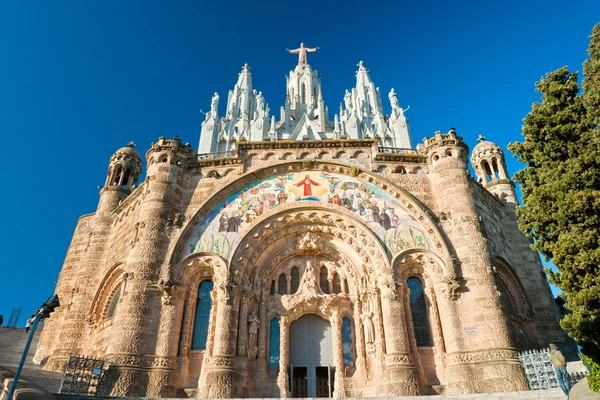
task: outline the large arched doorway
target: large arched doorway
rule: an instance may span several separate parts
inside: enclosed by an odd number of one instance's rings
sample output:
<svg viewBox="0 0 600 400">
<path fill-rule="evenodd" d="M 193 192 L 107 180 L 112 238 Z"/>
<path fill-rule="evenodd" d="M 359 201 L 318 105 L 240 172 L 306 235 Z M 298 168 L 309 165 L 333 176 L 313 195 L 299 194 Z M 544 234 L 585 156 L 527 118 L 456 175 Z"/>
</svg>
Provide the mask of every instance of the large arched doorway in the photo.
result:
<svg viewBox="0 0 600 400">
<path fill-rule="evenodd" d="M 304 397 L 330 397 L 334 390 L 333 379 L 334 375 L 332 367 L 334 363 L 333 357 L 332 328 L 329 322 L 314 314 L 308 314 L 291 323 L 290 332 L 290 369 L 291 393 L 293 398 Z"/>
</svg>

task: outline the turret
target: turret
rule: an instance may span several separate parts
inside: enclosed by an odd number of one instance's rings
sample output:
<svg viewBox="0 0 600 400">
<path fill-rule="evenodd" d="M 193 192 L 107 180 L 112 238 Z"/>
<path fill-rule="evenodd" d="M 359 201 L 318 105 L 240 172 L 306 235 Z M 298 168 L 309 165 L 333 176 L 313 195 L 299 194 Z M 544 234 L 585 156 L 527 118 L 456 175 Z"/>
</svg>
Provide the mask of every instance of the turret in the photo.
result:
<svg viewBox="0 0 600 400">
<path fill-rule="evenodd" d="M 137 183 L 142 170 L 142 162 L 140 154 L 135 149 L 135 144 L 131 142 L 125 147 L 121 148 L 114 153 L 110 160 L 108 169 L 107 178 L 104 186 L 100 193 L 100 202 L 98 208 L 98 212 L 110 212 L 115 209 L 122 200 L 128 196 Z"/>
<path fill-rule="evenodd" d="M 114 316 L 111 334 L 115 337 L 107 351 L 106 359 L 111 361 L 112 367 L 119 372 L 126 370 L 127 374 L 120 374 L 112 389 L 116 387 L 126 396 L 145 396 L 151 393 L 155 397 L 171 397 L 175 394 L 171 382 L 175 379 L 171 370 L 163 371 L 137 367 L 131 368 L 121 354 L 143 354 L 149 363 L 156 363 L 164 359 L 176 360 L 178 336 L 173 336 L 170 330 L 164 327 L 180 324 L 181 313 L 177 311 L 169 312 L 163 310 L 160 314 L 152 312 L 163 304 L 160 297 L 164 294 L 152 287 L 149 282 L 156 284 L 161 279 L 168 282 L 170 265 L 165 258 L 170 244 L 169 235 L 165 233 L 175 227 L 180 227 L 183 222 L 181 215 L 182 189 L 185 179 L 185 173 L 191 154 L 190 145 L 182 143 L 177 136 L 171 141 L 161 136 L 146 154 L 147 165 L 146 194 L 139 206 L 136 218 L 136 239 L 126 258 L 127 268 L 131 275 L 127 282 L 127 295 L 122 298 L 119 304 L 119 312 Z M 168 310 L 183 310 L 182 297 L 176 297 Z M 145 385 L 140 385 L 135 382 L 150 382 Z"/>
<path fill-rule="evenodd" d="M 492 142 L 486 141 L 484 137 L 480 135 L 478 139 L 478 143 L 473 150 L 471 156 L 471 162 L 480 183 L 482 183 L 486 189 L 495 194 L 501 199 L 516 205 L 518 202 L 515 192 L 515 185 L 508 177 L 505 161 L 504 154 L 501 148 Z"/>
</svg>

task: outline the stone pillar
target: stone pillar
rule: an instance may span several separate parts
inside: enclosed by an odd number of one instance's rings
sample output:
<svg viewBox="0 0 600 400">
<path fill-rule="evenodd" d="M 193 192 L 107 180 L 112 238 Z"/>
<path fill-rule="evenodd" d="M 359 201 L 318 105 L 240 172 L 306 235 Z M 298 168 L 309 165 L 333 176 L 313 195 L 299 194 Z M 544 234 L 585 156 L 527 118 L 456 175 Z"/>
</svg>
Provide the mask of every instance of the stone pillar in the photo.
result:
<svg viewBox="0 0 600 400">
<path fill-rule="evenodd" d="M 177 373 L 177 347 L 180 340 L 180 328 L 183 315 L 184 291 L 174 288 L 161 293 L 162 306 L 160 316 L 160 322 L 155 351 L 156 357 L 156 370 L 166 370 L 162 379 L 150 379 L 147 391 L 147 396 L 156 398 L 172 396 L 176 391 L 176 386 L 175 377 Z"/>
<path fill-rule="evenodd" d="M 419 387 L 418 376 L 410 350 L 406 328 L 406 324 L 405 311 L 402 303 L 390 289 L 385 289 L 382 294 L 382 310 L 385 335 L 386 354 L 385 363 L 385 378 L 379 389 L 380 395 L 395 396 L 407 396 L 420 394 Z"/>
<path fill-rule="evenodd" d="M 266 295 L 263 294 L 260 303 L 259 314 L 259 318 L 260 322 L 258 334 L 258 341 L 257 368 L 258 376 L 262 379 L 266 377 L 267 359 L 266 342 L 267 344 L 267 333 L 269 329 L 269 322 L 267 318 L 267 304 L 268 300 Z"/>
<path fill-rule="evenodd" d="M 435 137 L 425 140 L 424 153 L 430 157 L 430 178 L 439 211 L 451 216 L 455 228 L 447 232 L 458 258 L 457 271 L 462 273 L 468 291 L 463 291 L 456 301 L 458 309 L 469 310 L 460 315 L 459 323 L 463 331 L 462 336 L 469 334 L 468 340 L 455 343 L 446 339 L 446 376 L 448 380 L 447 393 L 510 391 L 526 390 L 528 386 L 526 379 L 517 357 L 516 349 L 512 347 L 509 332 L 499 299 L 493 275 L 493 265 L 485 236 L 482 231 L 482 218 L 477 211 L 472 193 L 475 180 L 469 176 L 467 161 L 468 148 L 452 129 L 448 134 L 436 133 Z"/>
<path fill-rule="evenodd" d="M 342 333 L 342 317 L 338 311 L 334 311 L 333 315 L 331 316 L 330 321 L 332 327 L 333 353 L 335 368 L 335 386 L 333 394 L 333 397 L 338 398 L 342 398 L 346 396 L 344 382 L 345 370 L 343 356 Z"/>
<path fill-rule="evenodd" d="M 185 169 L 190 152 L 189 145 L 183 145 L 176 136 L 172 141 L 161 137 L 146 154 L 148 166 L 145 192 L 139 208 L 138 217 L 139 229 L 136 243 L 127 256 L 126 268 L 131 277 L 117 309 L 111 329 L 111 337 L 106 358 L 112 365 L 115 373 L 109 382 L 111 395 L 122 396 L 147 396 L 147 390 L 170 396 L 175 394 L 172 384 L 175 372 L 175 366 L 165 367 L 164 357 L 157 355 L 156 345 L 160 335 L 161 320 L 154 311 L 161 308 L 161 296 L 158 288 L 168 284 L 160 278 L 170 242 L 167 228 L 171 217 L 180 211 L 180 192 L 183 185 Z M 165 317 L 163 328 L 177 331 L 177 327 L 167 320 L 176 316 L 174 309 L 173 314 Z M 160 351 L 170 351 L 169 346 Z M 164 335 L 171 335 L 173 331 L 164 333 Z M 167 395 L 165 387 L 171 391 Z"/>
<path fill-rule="evenodd" d="M 214 336 L 214 343 L 212 355 L 209 360 L 202 368 L 206 368 L 206 373 L 202 373 L 205 377 L 205 387 L 203 391 L 205 397 L 212 398 L 232 398 L 237 396 L 238 388 L 238 373 L 236 367 L 236 361 L 235 352 L 236 348 L 232 333 L 232 329 L 234 325 L 234 301 L 230 287 L 223 286 L 218 288 L 219 292 L 217 296 L 218 302 Z"/>
<path fill-rule="evenodd" d="M 355 334 L 356 354 L 356 359 L 357 373 L 361 376 L 365 378 L 367 374 L 366 367 L 366 351 L 365 347 L 364 338 L 363 326 L 361 322 L 360 312 L 362 308 L 361 302 L 358 295 L 354 302 L 354 330 Z"/>
<path fill-rule="evenodd" d="M 237 351 L 237 356 L 246 356 L 249 344 L 248 341 L 248 303 L 250 300 L 249 292 L 245 291 L 242 293 L 241 308 L 239 318 L 239 335 Z"/>
<path fill-rule="evenodd" d="M 280 328 L 280 354 L 279 371 L 277 379 L 277 384 L 279 388 L 281 398 L 289 398 L 291 395 L 288 389 L 289 385 L 288 367 L 289 365 L 289 330 L 290 324 L 288 316 L 281 316 L 279 320 Z"/>
</svg>

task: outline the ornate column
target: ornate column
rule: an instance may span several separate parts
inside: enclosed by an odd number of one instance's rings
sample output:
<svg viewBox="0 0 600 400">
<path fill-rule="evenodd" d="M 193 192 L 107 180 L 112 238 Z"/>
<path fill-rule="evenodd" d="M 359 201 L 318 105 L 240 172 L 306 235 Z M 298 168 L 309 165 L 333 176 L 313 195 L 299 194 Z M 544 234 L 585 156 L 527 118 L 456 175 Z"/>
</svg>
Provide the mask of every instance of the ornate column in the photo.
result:
<svg viewBox="0 0 600 400">
<path fill-rule="evenodd" d="M 512 343 L 493 275 L 493 264 L 487 243 L 485 217 L 479 214 L 473 193 L 478 184 L 470 175 L 467 162 L 468 148 L 453 129 L 447 134 L 436 133 L 434 137 L 425 139 L 420 151 L 428 155 L 430 180 L 438 209 L 450 217 L 454 228 L 445 230 L 452 243 L 457 259 L 453 272 L 462 273 L 468 291 L 461 291 L 455 302 L 458 309 L 465 312 L 458 313 L 461 336 L 468 337 L 463 341 L 453 342 L 447 338 L 446 373 L 449 379 L 447 386 L 447 394 L 458 393 L 525 390 L 528 386 L 526 379 L 517 357 L 517 352 Z M 441 309 L 443 319 L 445 310 Z"/>
<path fill-rule="evenodd" d="M 263 294 L 260 302 L 259 315 L 259 320 L 260 322 L 258 336 L 258 346 L 257 365 L 257 369 L 260 375 L 258 376 L 266 376 L 267 360 L 267 354 L 266 349 L 268 326 L 269 328 L 269 322 L 267 319 L 267 302 L 266 295 Z"/>
<path fill-rule="evenodd" d="M 242 294 L 241 305 L 240 309 L 239 322 L 239 333 L 237 351 L 237 356 L 244 356 L 247 354 L 248 346 L 247 339 L 248 341 L 248 304 L 250 297 L 248 292 L 245 289 Z"/>
<path fill-rule="evenodd" d="M 155 353 L 156 357 L 152 368 L 157 372 L 151 376 L 151 378 L 148 383 L 147 396 L 159 398 L 171 396 L 176 390 L 176 383 L 174 381 L 177 370 L 177 347 L 180 337 L 179 327 L 183 316 L 183 305 L 185 292 L 178 287 L 165 283 L 160 282 L 155 286 L 161 295 L 162 306 L 160 316 L 160 320 Z"/>
<path fill-rule="evenodd" d="M 344 374 L 343 346 L 342 343 L 342 334 L 341 330 L 342 328 L 341 315 L 338 310 L 335 310 L 330 318 L 330 322 L 332 327 L 332 335 L 334 352 L 333 353 L 335 368 L 335 385 L 333 397 L 338 398 L 345 397 Z"/>
<path fill-rule="evenodd" d="M 363 326 L 361 320 L 360 312 L 362 308 L 361 302 L 358 295 L 354 302 L 354 327 L 356 347 L 356 359 L 357 373 L 364 378 L 368 377 L 367 376 L 366 363 L 366 351 L 365 347 L 364 338 Z"/>
<path fill-rule="evenodd" d="M 234 325 L 234 299 L 231 295 L 231 287 L 223 285 L 217 288 L 218 292 L 217 297 L 218 303 L 214 335 L 214 344 L 212 354 L 208 362 L 204 364 L 202 373 L 205 377 L 205 387 L 203 391 L 204 395 L 209 398 L 232 398 L 237 396 L 238 373 L 236 368 L 235 345 L 233 340 L 232 329 Z M 203 372 L 206 367 L 206 373 Z"/>
<path fill-rule="evenodd" d="M 382 307 L 383 321 L 385 333 L 386 357 L 385 363 L 388 376 L 388 381 L 379 388 L 381 395 L 398 396 L 416 395 L 420 394 L 419 387 L 418 376 L 410 350 L 406 328 L 406 324 L 405 311 L 402 303 L 397 297 L 392 288 L 384 287 L 382 290 Z"/>
<path fill-rule="evenodd" d="M 288 389 L 289 385 L 288 367 L 289 363 L 289 328 L 290 324 L 288 316 L 281 316 L 279 321 L 280 327 L 280 354 L 279 371 L 277 379 L 277 383 L 280 391 L 280 398 L 290 398 L 290 393 Z"/>
</svg>

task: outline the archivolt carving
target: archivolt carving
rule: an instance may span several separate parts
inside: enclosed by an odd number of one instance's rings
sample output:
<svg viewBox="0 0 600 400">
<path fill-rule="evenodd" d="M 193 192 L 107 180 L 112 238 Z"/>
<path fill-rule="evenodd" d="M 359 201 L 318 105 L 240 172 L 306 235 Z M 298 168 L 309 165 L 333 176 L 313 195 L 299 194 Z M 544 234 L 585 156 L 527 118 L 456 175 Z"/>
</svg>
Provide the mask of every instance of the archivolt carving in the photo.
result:
<svg viewBox="0 0 600 400">
<path fill-rule="evenodd" d="M 227 275 L 228 267 L 228 263 L 221 256 L 210 253 L 196 253 L 187 257 L 178 264 L 174 269 L 173 274 L 174 280 L 189 288 L 194 284 L 200 281 L 201 278 L 211 278 L 215 283 L 215 285 L 220 284 L 224 281 Z"/>
<path fill-rule="evenodd" d="M 337 265 L 333 269 L 328 267 L 330 273 L 339 268 L 346 275 L 350 278 L 349 286 L 351 287 L 351 293 L 355 293 L 359 289 L 357 285 L 360 283 L 364 288 L 370 283 L 374 283 L 370 276 L 373 272 L 373 267 L 362 264 L 362 268 L 353 263 L 348 257 L 332 245 L 327 245 L 320 256 L 320 259 L 325 260 L 329 263 L 333 262 Z M 268 248 L 264 251 L 275 255 L 263 261 L 259 258 L 260 263 L 255 264 L 253 276 L 255 281 L 254 286 L 256 290 L 262 282 L 263 293 L 268 291 L 271 278 L 276 271 L 281 268 L 283 264 L 291 262 L 299 256 L 291 247 L 283 247 L 283 249 L 272 250 Z M 288 234 L 292 236 L 299 232 L 303 232 L 304 229 L 308 229 L 306 225 L 292 226 L 284 231 Z M 280 237 L 272 237 L 270 241 L 272 245 L 278 240 L 285 240 Z M 256 268 L 256 265 L 265 265 L 259 272 Z M 248 286 L 249 281 L 244 281 L 244 286 Z"/>
<path fill-rule="evenodd" d="M 305 206 L 312 208 L 308 210 L 299 209 L 287 210 L 272 216 L 269 220 L 264 222 L 248 232 L 241 241 L 233 257 L 236 271 L 241 271 L 237 274 L 240 282 L 250 282 L 249 278 L 263 253 L 273 243 L 298 231 L 298 225 L 304 225 L 303 230 L 319 231 L 335 237 L 347 244 L 363 263 L 368 266 L 367 273 L 389 274 L 390 269 L 387 255 L 381 244 L 368 228 L 357 222 L 344 217 L 329 209 L 323 210 L 321 204 L 314 202 L 305 202 L 315 204 Z M 288 251 L 289 255 L 296 252 L 296 248 L 292 247 Z"/>
<path fill-rule="evenodd" d="M 109 270 L 101 283 L 92 303 L 88 321 L 89 323 L 94 324 L 101 322 L 109 306 L 110 300 L 115 292 L 122 282 L 126 280 L 128 276 L 125 274 L 124 263 L 118 263 Z"/>
</svg>

